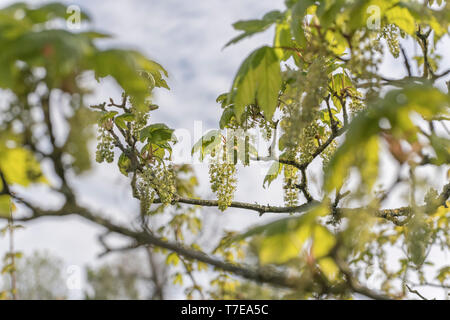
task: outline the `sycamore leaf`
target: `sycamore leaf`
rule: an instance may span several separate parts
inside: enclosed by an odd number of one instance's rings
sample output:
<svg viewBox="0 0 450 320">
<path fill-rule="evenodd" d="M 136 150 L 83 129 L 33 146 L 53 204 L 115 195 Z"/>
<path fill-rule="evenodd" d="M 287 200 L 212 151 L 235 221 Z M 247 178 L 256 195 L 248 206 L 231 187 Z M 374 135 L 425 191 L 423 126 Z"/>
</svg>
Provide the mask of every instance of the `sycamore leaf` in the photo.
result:
<svg viewBox="0 0 450 320">
<path fill-rule="evenodd" d="M 261 247 L 259 251 L 259 257 L 261 264 L 266 264 L 270 263 L 277 264 L 282 264 L 296 257 L 298 257 L 306 241 L 311 234 L 311 229 L 310 225 L 305 225 L 305 226 L 294 231 L 288 231 L 270 236 L 263 239 L 261 243 Z"/>
<path fill-rule="evenodd" d="M 274 50 L 270 48 L 267 48 L 259 68 L 259 75 L 257 93 L 257 99 L 258 103 L 265 115 L 266 119 L 271 120 L 277 106 L 279 92 L 282 83 L 279 60 Z"/>
<path fill-rule="evenodd" d="M 220 119 L 219 125 L 220 123 L 220 129 L 225 129 L 230 122 L 234 117 L 235 115 L 234 106 L 230 106 L 230 107 L 225 108 Z"/>
<path fill-rule="evenodd" d="M 311 209 L 302 216 L 282 219 L 265 225 L 256 227 L 251 229 L 245 233 L 234 238 L 234 241 L 238 241 L 248 237 L 261 236 L 263 237 L 259 244 L 258 253 L 261 264 L 282 264 L 292 259 L 300 257 L 300 253 L 305 249 L 306 244 L 310 241 L 315 245 L 313 251 L 320 257 L 326 256 L 334 245 L 335 241 L 334 236 L 324 227 L 320 225 L 317 218 L 328 213 L 326 205 L 311 205 Z"/>
<path fill-rule="evenodd" d="M 268 171 L 268 172 L 265 177 L 263 183 L 263 187 L 265 187 L 266 182 L 268 187 L 270 185 L 278 176 L 281 172 L 282 170 L 282 166 L 283 166 L 280 162 L 276 161 L 271 165 L 271 166 Z"/>
<path fill-rule="evenodd" d="M 439 269 L 437 277 L 436 277 L 439 281 L 439 282 L 443 283 L 448 279 L 450 278 L 450 266 L 446 266 Z"/>
<path fill-rule="evenodd" d="M 337 73 L 332 75 L 330 80 L 329 85 L 336 94 L 340 96 L 344 96 L 345 92 L 345 90 L 351 90 L 354 88 L 353 84 L 351 80 L 346 73 Z M 340 113 L 341 107 L 342 109 L 341 101 L 334 95 L 332 95 L 332 100 L 334 105 Z"/>
<path fill-rule="evenodd" d="M 245 38 L 249 37 L 257 33 L 263 32 L 268 29 L 271 25 L 275 23 L 279 20 L 283 18 L 283 14 L 278 11 L 272 11 L 268 13 L 260 20 L 254 19 L 256 20 L 239 21 L 233 24 L 233 27 L 237 30 L 242 31 L 242 33 L 228 42 L 225 46 L 226 47 L 232 44 L 234 44 Z"/>
<path fill-rule="evenodd" d="M 311 252 L 314 258 L 317 259 L 321 258 L 327 255 L 334 246 L 336 242 L 334 235 L 325 227 L 321 225 L 316 225 L 313 230 L 313 243 L 311 248 Z"/>
<path fill-rule="evenodd" d="M 224 109 L 227 105 L 226 102 L 227 104 L 228 97 L 228 93 L 224 93 L 220 94 L 216 99 L 216 102 L 221 104 Z"/>
<path fill-rule="evenodd" d="M 101 111 L 99 119 L 99 123 L 102 125 L 104 124 L 115 117 L 118 113 L 117 111 Z"/>
<path fill-rule="evenodd" d="M 31 6 L 23 2 L 19 2 L 8 6 L 0 10 L 0 14 L 4 13 L 13 16 L 19 12 L 23 15 L 22 19 L 15 19 L 17 20 L 21 20 L 22 23 L 26 22 L 30 25 L 35 24 L 39 24 L 58 19 L 67 19 L 70 14 L 67 10 L 68 6 L 57 2 L 49 3 L 43 5 L 37 6 Z M 85 12 L 81 11 L 80 14 L 80 18 L 86 21 L 90 21 L 90 18 Z"/>
<path fill-rule="evenodd" d="M 200 154 L 200 160 L 204 159 L 205 155 L 211 153 L 214 148 L 220 143 L 221 139 L 221 134 L 219 130 L 212 130 L 208 132 L 194 144 L 194 145 L 191 152 L 192 155 L 197 152 L 201 153 Z"/>
<path fill-rule="evenodd" d="M 306 43 L 306 37 L 304 32 L 303 21 L 305 17 L 308 7 L 314 5 L 314 0 L 301 0 L 296 2 L 296 3 L 292 8 L 291 31 L 293 36 L 298 44 L 303 47 Z"/>
<path fill-rule="evenodd" d="M 377 18 L 382 19 L 385 12 L 392 5 L 388 1 L 372 0 L 357 0 L 353 5 L 353 3 L 349 5 L 349 17 L 350 19 L 348 25 L 351 30 L 356 30 L 361 28 L 366 27 L 373 22 L 377 21 Z M 376 16 L 380 14 L 379 18 Z"/>
<path fill-rule="evenodd" d="M 448 29 L 450 18 L 449 10 L 445 8 L 440 11 L 435 10 L 425 7 L 418 2 L 414 1 L 401 1 L 395 6 L 400 8 L 404 8 L 408 10 L 410 14 L 406 14 L 406 20 L 399 23 L 409 23 L 410 19 L 408 15 L 412 16 L 418 24 L 425 25 L 429 25 L 434 32 L 434 41 L 435 43 L 444 35 L 448 32 Z M 399 17 L 399 20 L 403 20 L 403 17 Z M 400 24 L 395 23 L 400 27 Z"/>
<path fill-rule="evenodd" d="M 386 12 L 386 17 L 388 22 L 396 25 L 410 35 L 414 36 L 416 28 L 415 20 L 408 9 L 396 6 Z"/>
<path fill-rule="evenodd" d="M 26 17 L 30 19 L 34 23 L 42 23 L 57 18 L 67 19 L 69 15 L 67 11 L 67 7 L 66 5 L 54 2 L 55 3 L 49 3 L 36 8 L 27 8 L 24 13 Z M 88 21 L 90 20 L 89 16 L 84 12 L 80 12 L 80 18 Z"/>
<path fill-rule="evenodd" d="M 328 257 L 319 260 L 318 263 L 319 267 L 329 280 L 332 280 L 336 278 L 339 273 L 339 269 L 338 267 L 332 258 Z"/>
<path fill-rule="evenodd" d="M 325 189 L 330 191 L 341 186 L 348 175 L 350 168 L 354 167 L 358 168 L 364 184 L 370 189 L 373 185 L 377 177 L 378 167 L 379 136 L 383 130 L 380 126 L 380 121 L 383 119 L 388 121 L 391 127 L 390 132 L 396 137 L 411 143 L 416 143 L 419 129 L 413 122 L 411 118 L 412 111 L 427 119 L 431 119 L 434 115 L 448 113 L 450 97 L 436 88 L 412 85 L 400 90 L 393 90 L 378 100 L 365 111 L 356 116 L 350 124 L 345 141 L 337 150 L 325 171 Z M 442 141 L 437 148 L 438 157 L 443 157 Z"/>
<path fill-rule="evenodd" d="M 446 139 L 442 137 L 440 137 L 434 134 L 432 134 L 430 138 L 430 140 L 432 147 L 433 147 L 436 154 L 436 159 L 432 160 L 435 165 L 449 164 L 450 162 L 450 143 L 449 139 Z"/>
<path fill-rule="evenodd" d="M 157 64 L 147 59 L 137 52 L 115 49 L 111 49 L 98 52 L 90 59 L 89 68 L 95 71 L 97 78 L 103 78 L 109 76 L 113 77 L 126 93 L 132 97 L 135 105 L 144 110 L 146 99 L 150 96 L 152 87 L 161 87 L 168 88 L 163 76 L 167 74 L 165 70 Z"/>
<path fill-rule="evenodd" d="M 274 113 L 277 107 L 278 97 L 282 82 L 279 59 L 276 53 L 275 49 L 265 46 L 254 51 L 242 64 L 235 78 L 232 89 L 229 95 L 229 100 L 234 100 L 234 105 L 236 117 L 239 120 L 244 111 L 246 106 L 257 103 L 263 112 L 266 119 L 271 120 Z M 231 93 L 236 90 L 234 97 Z"/>
<path fill-rule="evenodd" d="M 131 169 L 131 161 L 125 153 L 122 153 L 118 161 L 118 166 L 120 171 L 123 175 L 127 176 Z"/>
<path fill-rule="evenodd" d="M 174 275 L 173 284 L 177 285 L 176 284 L 182 285 L 183 283 L 183 275 L 180 273 L 178 272 Z"/>
<path fill-rule="evenodd" d="M 127 130 L 127 127 L 126 122 L 129 122 L 134 120 L 134 114 L 129 113 L 125 113 L 121 115 L 116 117 L 114 120 L 117 126 L 125 130 Z"/>
<path fill-rule="evenodd" d="M 274 48 L 277 48 L 277 52 L 280 57 L 281 55 L 281 60 L 285 61 L 293 55 L 293 51 L 285 48 L 296 48 L 293 40 L 289 23 L 283 21 L 282 23 L 278 23 L 276 26 L 274 40 Z"/>
<path fill-rule="evenodd" d="M 229 94 L 228 103 L 231 103 L 232 99 L 234 102 L 235 110 L 236 117 L 239 122 L 244 111 L 246 106 L 251 104 L 255 102 L 256 84 L 257 78 L 257 74 L 256 70 L 252 65 L 253 59 L 256 55 L 254 51 L 244 62 L 243 62 L 235 78 L 232 89 Z M 232 93 L 236 90 L 235 94 Z"/>
<path fill-rule="evenodd" d="M 346 40 L 341 33 L 337 32 L 334 32 L 330 30 L 327 30 L 325 37 L 329 45 L 330 50 L 335 54 L 340 57 L 344 53 L 348 46 L 348 44 Z"/>
<path fill-rule="evenodd" d="M 166 259 L 166 264 L 169 265 L 177 266 L 178 265 L 180 260 L 177 254 L 178 253 L 173 252 L 168 255 Z"/>
<path fill-rule="evenodd" d="M 6 180 L 8 184 L 16 184 L 24 186 L 28 186 L 32 183 L 47 183 L 47 181 L 43 175 L 39 163 L 31 152 L 23 148 L 8 148 L 0 146 L 0 168 L 4 174 Z"/>
<path fill-rule="evenodd" d="M 94 71 L 97 79 L 111 76 L 133 100 L 134 104 L 141 108 L 145 108 L 145 102 L 154 87 L 168 88 L 166 81 L 167 73 L 160 65 L 137 52 L 132 50 L 112 49 L 101 49 L 94 44 L 95 39 L 107 37 L 107 35 L 89 31 L 77 33 L 55 28 L 46 22 L 56 19 L 64 19 L 68 18 L 67 6 L 56 3 L 51 3 L 41 6 L 33 7 L 20 3 L 0 10 L 0 42 L 2 49 L 0 56 L 0 86 L 4 88 L 13 88 L 17 81 L 17 62 L 25 63 L 31 67 L 45 67 L 48 80 L 52 87 L 66 90 L 67 79 L 88 71 Z M 20 20 L 14 17 L 19 13 L 24 16 Z M 81 12 L 81 19 L 88 20 L 87 16 Z"/>
<path fill-rule="evenodd" d="M 141 130 L 140 135 L 140 141 L 142 142 L 146 141 L 152 143 L 158 144 L 159 143 L 165 143 L 169 141 L 174 140 L 173 134 L 174 130 L 169 128 L 166 124 L 160 123 L 156 123 L 158 124 L 153 124 L 146 127 Z"/>
<path fill-rule="evenodd" d="M 10 196 L 6 195 L 1 195 L 0 198 L 0 217 L 9 217 L 10 215 Z"/>
</svg>

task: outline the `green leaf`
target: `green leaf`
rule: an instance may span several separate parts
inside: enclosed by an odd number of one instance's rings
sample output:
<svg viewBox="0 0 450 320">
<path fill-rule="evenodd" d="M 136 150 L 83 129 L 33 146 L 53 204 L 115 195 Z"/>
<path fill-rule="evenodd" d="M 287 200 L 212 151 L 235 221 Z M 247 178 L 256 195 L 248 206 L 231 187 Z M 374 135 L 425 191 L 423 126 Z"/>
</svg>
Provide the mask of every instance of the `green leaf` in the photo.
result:
<svg viewBox="0 0 450 320">
<path fill-rule="evenodd" d="M 93 31 L 85 31 L 87 32 L 82 32 L 78 33 L 79 35 L 84 36 L 90 39 L 105 39 L 113 37 L 109 34 Z"/>
<path fill-rule="evenodd" d="M 384 18 L 383 17 L 383 13 L 392 5 L 386 1 L 370 0 L 357 0 L 354 4 L 348 5 L 349 15 L 351 18 L 348 25 L 351 30 L 355 30 L 367 27 L 367 22 L 368 24 L 370 18 L 376 18 L 373 16 L 374 12 L 367 9 L 371 6 L 375 6 L 378 9 L 380 9 L 380 19 Z"/>
<path fill-rule="evenodd" d="M 25 11 L 26 18 L 31 19 L 33 23 L 41 23 L 52 20 L 56 18 L 60 18 L 64 19 L 68 18 L 67 6 L 60 3 L 49 3 L 41 6 L 34 9 L 28 8 Z M 89 17 L 85 12 L 80 12 L 81 19 L 85 20 L 90 21 Z"/>
<path fill-rule="evenodd" d="M 141 130 L 140 135 L 140 141 L 143 142 L 146 140 L 151 143 L 158 144 L 165 143 L 169 141 L 174 141 L 173 134 L 174 130 L 167 127 L 167 125 L 160 123 L 156 123 L 158 124 L 153 124 L 146 127 Z"/>
<path fill-rule="evenodd" d="M 219 130 L 211 130 L 195 143 L 192 149 L 191 153 L 192 155 L 197 152 L 200 152 L 200 160 L 203 160 L 206 154 L 209 154 L 220 142 L 221 134 Z"/>
<path fill-rule="evenodd" d="M 305 17 L 308 7 L 314 5 L 314 0 L 298 0 L 292 8 L 291 31 L 293 36 L 299 45 L 303 48 L 306 44 L 306 37 L 303 28 L 303 21 Z"/>
<path fill-rule="evenodd" d="M 270 185 L 278 176 L 280 174 L 282 170 L 282 166 L 283 166 L 280 162 L 276 161 L 271 165 L 271 166 L 268 171 L 263 182 L 263 187 L 265 187 L 266 182 L 268 187 Z"/>
<path fill-rule="evenodd" d="M 386 17 L 388 22 L 396 25 L 410 35 L 413 36 L 415 35 L 416 26 L 414 17 L 413 17 L 408 9 L 396 6 L 386 12 Z"/>
<path fill-rule="evenodd" d="M 259 245 L 259 256 L 261 264 L 283 264 L 294 258 L 299 258 L 301 253 L 310 238 L 314 243 L 317 242 L 316 251 L 321 257 L 326 255 L 334 244 L 334 239 L 331 234 L 326 232 L 318 223 L 317 218 L 325 214 L 329 211 L 325 205 L 311 205 L 311 209 L 306 213 L 299 217 L 292 217 L 283 219 L 261 226 L 256 227 L 251 229 L 245 233 L 234 238 L 235 242 L 249 237 L 258 236 L 263 237 Z M 321 240 L 324 244 L 319 244 Z"/>
<path fill-rule="evenodd" d="M 430 136 L 430 142 L 436 154 L 436 159 L 433 159 L 433 164 L 438 165 L 449 164 L 450 162 L 450 143 L 449 139 L 445 139 L 434 134 Z"/>
<path fill-rule="evenodd" d="M 67 19 L 69 15 L 67 12 L 67 6 L 63 4 L 55 2 L 42 5 L 38 6 L 31 6 L 23 2 L 18 2 L 4 8 L 0 10 L 0 14 L 4 13 L 13 16 L 19 11 L 25 16 L 21 20 L 22 23 L 27 22 L 31 25 L 32 24 L 40 24 L 57 19 Z M 85 12 L 81 11 L 80 14 L 80 18 L 83 20 L 90 21 L 90 18 Z"/>
<path fill-rule="evenodd" d="M 144 61 L 136 53 L 132 53 L 124 50 L 112 49 L 99 52 L 93 56 L 89 67 L 94 70 L 97 78 L 103 78 L 108 76 L 112 76 L 128 95 L 132 97 L 135 104 L 142 109 L 144 108 L 146 99 L 149 97 L 151 90 L 155 85 L 154 77 L 144 77 L 142 71 L 145 71 L 142 65 Z"/>
<path fill-rule="evenodd" d="M 140 108 L 145 106 L 145 102 L 154 87 L 161 87 L 168 88 L 164 78 L 168 73 L 157 63 L 148 59 L 138 52 L 130 50 L 112 49 L 102 50 L 93 43 L 95 39 L 107 37 L 105 34 L 90 31 L 74 33 L 67 30 L 57 29 L 52 25 L 45 22 L 56 19 L 67 19 L 66 6 L 58 3 L 52 3 L 34 8 L 22 3 L 0 10 L 0 42 L 2 49 L 0 56 L 0 86 L 4 88 L 10 88 L 14 86 L 17 75 L 16 61 L 21 61 L 32 67 L 45 67 L 47 76 L 47 82 L 54 88 L 60 88 L 66 90 L 64 87 L 68 79 L 80 74 L 85 71 L 94 71 L 98 79 L 110 76 L 133 98 L 133 102 Z M 26 15 L 22 19 L 15 19 L 14 17 L 20 11 Z M 84 19 L 89 19 L 83 12 L 80 16 Z"/>
<path fill-rule="evenodd" d="M 318 261 L 318 264 L 322 272 L 326 275 L 328 279 L 332 280 L 336 278 L 339 273 L 339 269 L 338 267 L 332 258 L 326 257 L 327 258 L 323 258 Z"/>
<path fill-rule="evenodd" d="M 117 111 L 102 111 L 99 120 L 99 122 L 102 124 L 109 120 L 113 119 L 118 113 Z"/>
<path fill-rule="evenodd" d="M 239 21 L 233 24 L 234 29 L 246 32 L 247 33 L 257 33 L 262 31 L 265 30 L 268 25 L 270 25 L 270 22 L 263 20 L 248 20 L 246 21 Z"/>
<path fill-rule="evenodd" d="M 446 280 L 450 278 L 450 266 L 444 266 L 446 267 L 442 267 L 438 272 L 438 274 L 436 278 L 438 279 L 440 283 L 444 283 Z"/>
<path fill-rule="evenodd" d="M 373 136 L 367 141 L 362 150 L 365 155 L 364 164 L 361 164 L 360 169 L 361 178 L 367 186 L 370 191 L 377 180 L 378 175 L 379 157 L 379 140 L 377 136 Z"/>
<path fill-rule="evenodd" d="M 117 126 L 125 130 L 128 130 L 126 122 L 130 122 L 134 120 L 134 115 L 130 113 L 125 113 L 121 115 L 116 117 L 114 120 Z"/>
<path fill-rule="evenodd" d="M 314 237 L 312 246 L 311 251 L 315 259 L 318 259 L 327 256 L 330 251 L 334 246 L 336 242 L 334 235 L 325 227 L 321 225 L 315 225 L 313 233 L 313 237 Z"/>
<path fill-rule="evenodd" d="M 343 95 L 343 90 L 347 89 L 351 89 L 354 88 L 353 84 L 350 78 L 344 73 L 337 73 L 332 75 L 330 81 L 329 86 L 339 95 Z M 333 101 L 336 106 L 336 101 L 339 101 L 337 100 L 333 100 Z M 340 102 L 338 105 L 340 106 Z"/>
<path fill-rule="evenodd" d="M 266 46 L 254 51 L 242 64 L 235 78 L 232 89 L 229 95 L 229 100 L 234 100 L 236 118 L 240 119 L 244 111 L 246 106 L 257 103 L 261 108 L 267 120 L 271 120 L 277 106 L 278 96 L 282 83 L 280 66 L 280 62 L 274 49 Z M 235 97 L 231 94 L 236 89 Z"/>
<path fill-rule="evenodd" d="M 282 82 L 279 61 L 277 56 L 274 50 L 270 48 L 267 48 L 259 68 L 259 78 L 257 92 L 257 101 L 263 112 L 267 120 L 271 120 L 272 118 L 278 103 L 278 97 Z"/>
<path fill-rule="evenodd" d="M 4 174 L 6 180 L 8 184 L 16 184 L 24 186 L 28 186 L 32 183 L 47 183 L 47 181 L 43 175 L 39 163 L 31 152 L 23 148 L 8 148 L 0 146 L 0 168 Z"/>
<path fill-rule="evenodd" d="M 348 175 L 350 168 L 354 167 L 358 168 L 364 183 L 370 189 L 375 181 L 378 170 L 379 135 L 384 130 L 379 126 L 381 119 L 387 120 L 391 127 L 390 132 L 399 139 L 403 139 L 410 143 L 417 141 L 417 134 L 419 130 L 412 121 L 410 113 L 415 112 L 427 120 L 431 119 L 435 114 L 448 114 L 450 97 L 433 87 L 411 85 L 399 90 L 393 90 L 375 102 L 365 111 L 356 116 L 349 126 L 345 141 L 337 150 L 325 171 L 325 189 L 330 191 L 341 186 Z"/>
<path fill-rule="evenodd" d="M 177 284 L 182 285 L 183 283 L 183 275 L 181 273 L 177 272 L 174 276 L 173 284 Z"/>
<path fill-rule="evenodd" d="M 322 28 L 327 29 L 334 23 L 337 23 L 336 18 L 339 14 L 345 8 L 346 4 L 346 0 L 334 0 L 331 5 L 327 3 L 322 3 L 324 2 L 319 3 L 317 11 L 317 15 L 320 19 L 320 23 Z"/>
<path fill-rule="evenodd" d="M 10 196 L 6 195 L 1 195 L 0 198 L 0 217 L 9 217 L 10 215 Z"/>
<path fill-rule="evenodd" d="M 290 26 L 287 22 L 283 21 L 282 23 L 278 23 L 276 26 L 274 40 L 274 47 L 283 49 L 277 49 L 278 54 L 283 62 L 287 60 L 293 55 L 293 50 L 289 50 L 285 48 L 295 48 L 295 45 L 292 39 L 292 36 Z"/>
<path fill-rule="evenodd" d="M 118 166 L 120 171 L 123 175 L 128 176 L 128 174 L 131 170 L 131 161 L 125 153 L 122 153 L 118 161 Z"/>
<path fill-rule="evenodd" d="M 223 112 L 219 122 L 220 126 L 220 129 L 225 129 L 235 115 L 234 107 L 232 105 L 231 107 L 227 107 Z"/>
<path fill-rule="evenodd" d="M 270 236 L 263 239 L 261 245 L 259 252 L 259 257 L 261 264 L 283 264 L 294 258 L 298 257 L 306 241 L 311 234 L 311 229 L 309 225 L 306 225 L 294 231 L 288 231 Z"/>
<path fill-rule="evenodd" d="M 180 260 L 177 254 L 173 252 L 168 255 L 166 259 L 166 264 L 169 265 L 177 266 L 178 265 Z"/>
<path fill-rule="evenodd" d="M 263 32 L 268 29 L 271 25 L 275 23 L 279 20 L 283 18 L 283 14 L 278 11 L 272 11 L 268 13 L 260 20 L 254 19 L 256 20 L 239 21 L 233 24 L 233 26 L 236 30 L 243 31 L 242 33 L 228 42 L 225 46 L 226 47 L 232 44 L 234 44 L 245 38 L 249 37 L 257 33 Z"/>
<path fill-rule="evenodd" d="M 161 161 L 163 160 L 165 155 L 167 150 L 169 153 L 170 156 L 172 152 L 172 150 L 169 144 L 150 144 L 150 143 L 145 146 L 148 147 L 148 150 L 151 146 L 152 150 L 152 156 Z"/>
</svg>

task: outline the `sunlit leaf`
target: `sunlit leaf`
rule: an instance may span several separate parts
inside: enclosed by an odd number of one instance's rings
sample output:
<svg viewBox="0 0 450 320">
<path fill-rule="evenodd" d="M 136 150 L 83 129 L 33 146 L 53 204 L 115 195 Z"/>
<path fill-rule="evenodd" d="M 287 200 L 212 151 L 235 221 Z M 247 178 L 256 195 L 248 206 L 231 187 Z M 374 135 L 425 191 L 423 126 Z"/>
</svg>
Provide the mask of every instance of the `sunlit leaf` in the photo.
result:
<svg viewBox="0 0 450 320">
<path fill-rule="evenodd" d="M 23 148 L 6 148 L 0 146 L 0 168 L 2 171 L 8 184 L 18 184 L 24 186 L 28 186 L 32 183 L 47 183 L 47 181 L 43 175 L 39 164 L 32 153 Z"/>
<path fill-rule="evenodd" d="M 239 21 L 233 24 L 233 26 L 236 30 L 243 31 L 242 33 L 228 42 L 225 46 L 226 47 L 230 45 L 238 42 L 241 40 L 266 30 L 273 24 L 284 17 L 280 11 L 271 11 L 264 16 L 261 20 L 255 20 Z"/>
<path fill-rule="evenodd" d="M 311 252 L 315 259 L 321 258 L 327 255 L 333 247 L 335 245 L 336 241 L 334 236 L 328 229 L 321 225 L 316 225 L 313 230 L 313 242 Z"/>
<path fill-rule="evenodd" d="M 278 96 L 281 86 L 281 74 L 279 60 L 274 48 L 267 47 L 263 47 L 253 52 L 242 64 L 235 78 L 231 92 L 236 91 L 234 98 L 230 93 L 229 98 L 234 100 L 235 111 L 237 119 L 239 120 L 247 105 L 256 104 L 260 106 L 266 118 L 271 120 L 277 106 Z"/>
</svg>

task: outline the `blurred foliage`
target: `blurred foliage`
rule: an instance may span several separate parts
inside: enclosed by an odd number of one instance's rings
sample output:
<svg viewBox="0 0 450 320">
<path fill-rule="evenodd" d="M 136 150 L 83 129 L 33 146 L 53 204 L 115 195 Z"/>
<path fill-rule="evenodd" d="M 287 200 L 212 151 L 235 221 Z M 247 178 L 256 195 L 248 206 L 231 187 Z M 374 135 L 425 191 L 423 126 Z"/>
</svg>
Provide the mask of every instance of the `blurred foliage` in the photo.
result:
<svg viewBox="0 0 450 320">
<path fill-rule="evenodd" d="M 21 256 L 16 264 L 17 284 L 17 293 L 19 299 L 28 300 L 53 300 L 66 299 L 68 292 L 66 285 L 66 280 L 64 272 L 64 265 L 61 259 L 44 251 L 36 251 L 29 255 Z M 2 288 L 6 291 L 10 291 L 10 283 L 2 283 Z"/>
<path fill-rule="evenodd" d="M 154 249 L 174 271 L 171 275 L 173 284 L 183 286 L 187 299 L 204 298 L 206 293 L 215 298 L 283 298 L 290 299 L 333 298 L 348 299 L 356 292 L 372 297 L 408 298 L 408 285 L 448 284 L 449 274 L 448 265 L 434 265 L 432 250 L 445 255 L 450 245 L 448 200 L 449 196 L 448 172 L 450 155 L 448 129 L 450 96 L 443 83 L 449 73 L 441 65 L 443 61 L 436 48 L 448 35 L 450 19 L 449 1 L 347 0 L 285 0 L 285 11 L 271 11 L 259 19 L 240 21 L 232 25 L 239 33 L 227 46 L 275 26 L 274 45 L 257 48 L 241 64 L 228 92 L 216 98 L 223 112 L 219 122 L 220 129 L 209 132 L 193 146 L 192 153 L 209 162 L 211 189 L 217 196 L 217 202 L 199 200 L 194 192 L 198 182 L 191 166 L 172 163 L 172 147 L 177 142 L 169 125 L 153 121 L 153 112 L 159 108 L 151 99 L 154 88 L 168 88 L 164 68 L 138 52 L 114 48 L 105 49 L 97 43 L 107 35 L 91 31 L 73 32 L 57 27 L 66 17 L 66 7 L 60 4 L 35 6 L 19 3 L 0 10 L 0 86 L 9 97 L 0 119 L 0 170 L 1 174 L 0 215 L 6 215 L 9 199 L 8 186 L 49 183 L 40 167 L 44 159 L 50 159 L 62 185 L 62 192 L 69 200 L 65 169 L 79 175 L 90 168 L 88 141 L 93 135 L 90 124 L 98 124 L 96 162 L 117 162 L 117 171 L 129 178 L 133 195 L 140 203 L 139 221 L 144 230 L 164 241 L 172 241 L 179 250 Z M 292 215 L 253 228 L 242 234 L 228 230 L 212 252 L 231 264 L 256 266 L 268 272 L 277 271 L 296 278 L 296 290 L 277 291 L 243 282 L 217 267 L 206 291 L 195 275 L 210 269 L 202 260 L 185 259 L 182 250 L 203 250 L 199 241 L 205 228 L 197 206 L 186 208 L 181 204 L 216 206 L 222 211 L 233 205 L 238 165 L 248 166 L 257 161 L 273 161 L 262 185 L 269 185 L 283 174 L 284 206 L 272 211 Z M 88 277 L 92 287 L 86 296 L 93 299 L 140 298 L 136 269 L 131 271 L 125 263 L 89 269 Z M 112 77 L 123 90 L 122 101 L 108 101 L 86 108 L 84 98 L 93 92 L 84 79 L 90 75 L 98 79 Z M 405 66 L 407 76 L 400 79 L 384 78 L 379 71 L 388 54 Z M 386 159 L 395 165 L 392 185 L 380 185 Z M 401 45 L 403 39 L 415 41 L 422 53 L 410 58 Z M 256 148 L 252 131 L 262 134 L 270 145 L 265 155 Z M 273 207 L 234 203 L 234 207 L 249 208 L 262 214 Z M 443 181 L 435 181 L 419 172 L 425 167 L 435 169 Z M 64 139 L 57 135 L 54 125 L 57 120 L 69 128 Z M 400 208 L 385 209 L 393 195 Z M 375 283 L 375 288 L 360 287 L 359 283 Z M 411 68 L 410 59 L 417 61 L 417 68 Z M 398 197 L 394 189 L 404 190 Z"/>
<path fill-rule="evenodd" d="M 69 17 L 65 5 L 54 3 L 38 6 L 21 3 L 17 3 L 0 10 L 0 43 L 3 49 L 0 55 L 0 86 L 8 97 L 9 103 L 8 108 L 2 111 L 0 122 L 0 167 L 5 173 L 8 184 L 27 185 L 46 181 L 39 168 L 38 162 L 49 150 L 38 133 L 43 121 L 48 124 L 57 111 L 69 128 L 69 132 L 64 142 L 58 144 L 58 149 L 54 153 L 61 152 L 68 156 L 67 161 L 77 174 L 91 168 L 87 144 L 93 135 L 91 125 L 96 122 L 95 114 L 84 107 L 84 97 L 93 91 L 82 83 L 88 72 L 93 72 L 98 80 L 111 76 L 127 93 L 133 100 L 138 110 L 146 110 L 153 87 L 168 87 L 163 77 L 168 74 L 160 65 L 144 57 L 138 52 L 112 48 L 108 49 L 100 49 L 97 44 L 97 40 L 107 38 L 105 34 L 89 31 L 75 33 L 57 28 Z M 47 132 L 43 134 L 52 141 L 56 132 Z M 61 106 L 54 106 L 54 99 L 58 99 Z M 32 148 L 43 145 L 41 152 Z M 82 13 L 81 17 L 88 21 L 87 15 Z"/>
<path fill-rule="evenodd" d="M 145 298 L 143 291 L 143 283 L 146 275 L 142 273 L 142 267 L 143 261 L 137 255 L 129 254 L 125 254 L 110 262 L 94 267 L 86 267 L 88 288 L 85 292 L 85 299 L 92 300 L 137 299 L 141 299 Z"/>
</svg>

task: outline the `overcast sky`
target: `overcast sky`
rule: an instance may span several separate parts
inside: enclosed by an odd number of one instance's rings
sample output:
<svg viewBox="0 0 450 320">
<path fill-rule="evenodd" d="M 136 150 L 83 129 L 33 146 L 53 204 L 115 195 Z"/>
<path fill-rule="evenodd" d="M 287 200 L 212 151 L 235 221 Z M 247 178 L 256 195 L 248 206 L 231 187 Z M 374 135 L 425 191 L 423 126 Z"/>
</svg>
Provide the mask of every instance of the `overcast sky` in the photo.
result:
<svg viewBox="0 0 450 320">
<path fill-rule="evenodd" d="M 258 18 L 268 11 L 283 8 L 284 0 L 205 0 L 201 1 L 163 0 L 87 0 L 64 2 L 79 5 L 92 16 L 94 29 L 112 34 L 115 39 L 101 45 L 116 45 L 138 49 L 161 64 L 168 70 L 170 91 L 159 90 L 154 101 L 162 107 L 155 114 L 154 122 L 164 122 L 173 128 L 183 128 L 193 130 L 194 121 L 203 121 L 204 129 L 217 127 L 220 108 L 215 100 L 218 95 L 229 90 L 234 75 L 243 59 L 256 47 L 271 42 L 273 35 L 272 30 L 226 49 L 222 50 L 224 44 L 236 34 L 231 25 L 235 21 L 242 19 Z M 98 245 L 96 236 L 101 230 L 77 218 L 63 218 L 55 220 L 44 219 L 26 224 L 27 228 L 17 233 L 16 241 L 17 249 L 28 253 L 35 249 L 47 248 L 53 253 L 63 258 L 68 265 L 83 266 L 95 260 L 101 249 Z M 118 174 L 116 166 L 103 164 L 76 182 L 76 186 L 84 202 L 125 222 L 139 206 L 131 199 L 126 179 Z M 274 183 L 270 190 L 260 188 L 264 177 L 257 171 L 241 170 L 241 178 L 236 198 L 243 201 L 282 204 L 282 198 L 279 183 Z M 254 214 L 230 209 L 226 213 L 216 215 L 217 222 L 226 227 L 246 226 L 257 221 Z M 107 81 L 101 84 L 95 99 L 97 103 L 110 97 L 120 97 L 120 91 L 111 83 Z M 59 200 L 50 198 L 41 190 L 33 190 L 34 198 L 46 200 L 48 206 L 55 206 Z M 403 66 L 390 60 L 382 67 L 401 76 Z M 207 182 L 207 167 L 198 166 L 199 175 L 203 182 Z M 206 197 L 212 197 L 205 185 L 199 192 Z M 3 238 L 0 242 L 0 253 L 5 251 L 7 243 Z M 0 1 L 1 6 L 12 1 Z M 77 297 L 79 293 L 75 292 L 72 297 Z"/>
</svg>

